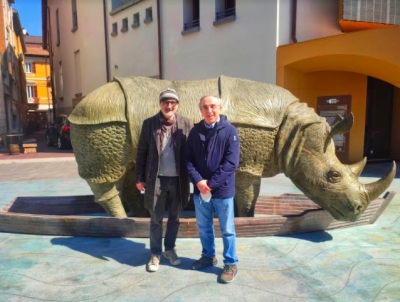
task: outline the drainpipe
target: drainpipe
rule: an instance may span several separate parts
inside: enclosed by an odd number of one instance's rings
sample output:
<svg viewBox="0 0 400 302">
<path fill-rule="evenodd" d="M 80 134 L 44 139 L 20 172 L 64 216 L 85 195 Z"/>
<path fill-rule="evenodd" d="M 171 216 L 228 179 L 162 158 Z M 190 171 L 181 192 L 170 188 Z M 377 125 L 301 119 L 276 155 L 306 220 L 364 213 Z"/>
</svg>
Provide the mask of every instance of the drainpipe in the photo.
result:
<svg viewBox="0 0 400 302">
<path fill-rule="evenodd" d="M 292 22 L 291 35 L 292 41 L 293 43 L 297 43 L 296 32 L 297 13 L 297 0 L 292 0 Z"/>
<path fill-rule="evenodd" d="M 158 52 L 159 70 L 159 79 L 163 79 L 163 74 L 162 65 L 163 67 L 162 60 L 162 52 L 161 37 L 161 33 L 160 14 L 160 0 L 157 0 L 157 18 L 158 36 Z"/>
<path fill-rule="evenodd" d="M 110 82 L 109 60 L 108 39 L 108 32 L 107 17 L 107 13 L 106 0 L 103 0 L 103 10 L 104 26 L 105 44 L 105 48 L 106 66 L 106 74 L 107 82 Z"/>
<path fill-rule="evenodd" d="M 54 118 L 56 117 L 56 101 L 54 85 L 53 78 L 54 80 L 54 68 L 53 59 L 52 38 L 52 31 L 50 14 L 50 10 L 48 6 L 46 0 L 46 4 L 47 16 L 48 24 L 47 37 L 48 35 L 47 42 L 47 46 L 49 50 L 49 54 L 50 72 L 52 95 L 52 108 L 53 114 L 51 123 L 52 122 L 54 122 Z"/>
</svg>

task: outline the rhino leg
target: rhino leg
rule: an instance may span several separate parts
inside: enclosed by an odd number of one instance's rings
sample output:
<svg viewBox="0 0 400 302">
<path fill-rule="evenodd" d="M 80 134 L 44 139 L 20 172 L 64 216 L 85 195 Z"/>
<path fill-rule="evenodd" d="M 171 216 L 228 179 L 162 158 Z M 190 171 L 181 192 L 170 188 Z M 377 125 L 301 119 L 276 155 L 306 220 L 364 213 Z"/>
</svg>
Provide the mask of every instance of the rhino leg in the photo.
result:
<svg viewBox="0 0 400 302">
<path fill-rule="evenodd" d="M 122 181 L 120 180 L 116 182 L 97 183 L 87 180 L 87 182 L 91 189 L 94 194 L 95 199 L 105 210 L 110 217 L 125 218 L 127 217 L 125 210 L 122 204 L 120 196 L 122 184 Z"/>
<path fill-rule="evenodd" d="M 261 183 L 261 176 L 259 176 L 242 171 L 238 171 L 236 174 L 236 190 L 235 201 L 237 212 L 237 216 L 242 217 L 253 217 L 254 213 L 255 205 L 259 195 Z"/>
<path fill-rule="evenodd" d="M 136 187 L 136 178 L 135 167 L 127 170 L 124 181 L 123 186 L 123 198 L 125 202 L 129 207 L 130 211 L 130 215 L 128 216 L 135 217 L 150 217 L 148 210 L 144 206 L 144 195 L 139 192 Z"/>
<path fill-rule="evenodd" d="M 253 217 L 254 213 L 255 205 L 259 195 L 262 175 L 273 175 L 278 173 L 274 169 L 274 158 L 274 141 L 278 129 L 267 130 L 263 128 L 238 126 L 237 129 L 241 142 L 240 153 L 240 159 L 239 168 L 236 173 L 236 194 L 235 198 L 237 214 L 240 217 Z"/>
</svg>

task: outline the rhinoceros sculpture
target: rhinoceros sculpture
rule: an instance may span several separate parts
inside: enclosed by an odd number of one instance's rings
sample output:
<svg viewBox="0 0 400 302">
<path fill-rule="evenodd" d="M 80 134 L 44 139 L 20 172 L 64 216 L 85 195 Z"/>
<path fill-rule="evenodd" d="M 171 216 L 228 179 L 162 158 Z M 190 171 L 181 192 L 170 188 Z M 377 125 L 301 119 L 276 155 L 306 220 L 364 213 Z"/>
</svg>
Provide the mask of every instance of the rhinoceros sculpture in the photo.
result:
<svg viewBox="0 0 400 302">
<path fill-rule="evenodd" d="M 350 130 L 353 123 L 353 115 L 337 119 L 332 126 L 288 91 L 275 85 L 222 76 L 218 78 L 199 81 L 170 81 L 139 77 L 117 78 L 93 91 L 78 104 L 69 117 L 71 124 L 71 137 L 80 176 L 87 181 L 95 196 L 95 200 L 101 204 L 109 215 L 115 217 L 127 217 L 121 199 L 129 205 L 131 216 L 146 216 L 142 197 L 135 187 L 135 161 L 139 136 L 143 120 L 159 111 L 158 95 L 160 91 L 168 87 L 176 89 L 181 99 L 178 113 L 189 118 L 193 122 L 198 122 L 201 118 L 198 103 L 203 94 L 218 94 L 222 99 L 223 112 L 237 128 L 241 141 L 240 162 L 236 177 L 236 190 L 235 203 L 238 216 L 254 216 L 255 204 L 259 194 L 261 178 L 283 173 L 307 196 L 314 202 L 329 212 L 337 220 L 354 221 L 363 213 L 371 201 L 384 192 L 393 180 L 396 170 L 395 162 L 386 176 L 371 184 L 362 184 L 357 180 L 366 163 L 365 159 L 353 165 L 344 165 L 336 158 L 333 136 Z"/>
</svg>

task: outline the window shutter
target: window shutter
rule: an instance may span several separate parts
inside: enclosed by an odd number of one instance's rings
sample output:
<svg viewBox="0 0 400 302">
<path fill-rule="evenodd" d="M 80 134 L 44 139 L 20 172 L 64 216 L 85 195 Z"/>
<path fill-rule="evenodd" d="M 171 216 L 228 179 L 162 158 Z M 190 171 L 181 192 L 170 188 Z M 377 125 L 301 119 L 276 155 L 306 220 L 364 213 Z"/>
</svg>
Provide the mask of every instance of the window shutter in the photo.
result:
<svg viewBox="0 0 400 302">
<path fill-rule="evenodd" d="M 32 72 L 35 73 L 36 73 L 36 65 L 33 61 L 32 63 Z M 36 89 L 36 86 L 35 87 Z"/>
<path fill-rule="evenodd" d="M 34 86 L 34 97 L 37 97 L 37 86 Z"/>
</svg>

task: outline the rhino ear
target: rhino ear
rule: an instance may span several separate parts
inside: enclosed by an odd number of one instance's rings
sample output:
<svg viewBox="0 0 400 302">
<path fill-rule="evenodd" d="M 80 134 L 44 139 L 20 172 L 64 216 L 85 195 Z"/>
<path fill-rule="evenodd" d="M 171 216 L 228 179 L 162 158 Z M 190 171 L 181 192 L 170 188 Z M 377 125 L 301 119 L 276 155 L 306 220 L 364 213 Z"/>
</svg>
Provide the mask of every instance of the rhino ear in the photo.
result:
<svg viewBox="0 0 400 302">
<path fill-rule="evenodd" d="M 354 114 L 350 113 L 344 118 L 339 115 L 337 115 L 331 126 L 331 130 L 330 135 L 332 137 L 337 134 L 340 134 L 349 132 L 353 125 L 354 121 Z"/>
<path fill-rule="evenodd" d="M 334 135 L 341 134 L 349 132 L 353 125 L 354 121 L 354 117 L 353 113 L 350 113 L 345 117 L 344 118 L 338 114 L 335 118 L 332 124 L 331 123 L 331 128 L 330 132 L 327 136 L 324 147 L 324 153 L 330 141 L 333 137 Z"/>
</svg>

